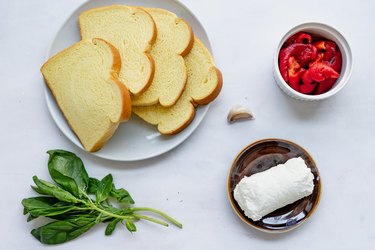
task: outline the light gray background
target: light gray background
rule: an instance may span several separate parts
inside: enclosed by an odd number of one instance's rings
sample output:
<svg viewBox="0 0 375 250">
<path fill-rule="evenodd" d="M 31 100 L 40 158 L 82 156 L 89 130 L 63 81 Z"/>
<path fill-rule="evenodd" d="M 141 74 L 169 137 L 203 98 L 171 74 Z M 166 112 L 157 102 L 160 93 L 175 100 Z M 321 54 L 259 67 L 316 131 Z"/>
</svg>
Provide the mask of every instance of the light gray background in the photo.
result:
<svg viewBox="0 0 375 250">
<path fill-rule="evenodd" d="M 75 152 L 81 156 L 91 176 L 101 177 L 110 172 L 114 175 L 115 183 L 128 189 L 138 205 L 159 208 L 180 220 L 184 225 L 183 231 L 172 226 L 165 228 L 145 222 L 138 223 L 138 232 L 132 235 L 121 227 L 110 237 L 104 237 L 104 226 L 99 226 L 72 242 L 57 246 L 52 249 L 181 249 L 355 249 L 373 249 L 375 243 L 374 214 L 375 196 L 374 166 L 375 88 L 374 81 L 375 31 L 374 1 L 244 1 L 186 0 L 182 1 L 202 22 L 210 38 L 218 67 L 223 71 L 224 86 L 220 96 L 213 104 L 203 122 L 192 136 L 180 146 L 165 155 L 141 162 L 121 163 L 103 160 L 82 151 L 62 135 L 50 116 L 45 103 L 43 82 L 39 69 L 44 61 L 49 44 L 64 21 L 84 0 L 54 0 L 12 1 L 0 0 L 0 108 L 1 122 L 0 213 L 1 217 L 0 236 L 0 249 L 46 249 L 28 233 L 39 222 L 27 223 L 20 204 L 21 199 L 35 194 L 30 189 L 31 177 L 36 174 L 42 178 L 48 178 L 46 150 L 60 148 Z M 241 149 L 256 139 L 275 137 L 291 140 L 306 148 L 316 160 L 322 177 L 323 195 L 318 209 L 308 222 L 293 232 L 281 235 L 269 235 L 253 230 L 240 221 L 230 207 L 226 192 L 226 179 L 232 160 Z M 336 97 L 317 103 L 305 103 L 290 99 L 278 89 L 272 78 L 272 56 L 278 41 L 288 29 L 301 22 L 316 21 L 327 23 L 342 32 L 351 45 L 354 61 L 353 75 L 347 86 Z M 257 120 L 228 125 L 225 118 L 229 109 L 238 104 L 249 106 Z"/>
</svg>

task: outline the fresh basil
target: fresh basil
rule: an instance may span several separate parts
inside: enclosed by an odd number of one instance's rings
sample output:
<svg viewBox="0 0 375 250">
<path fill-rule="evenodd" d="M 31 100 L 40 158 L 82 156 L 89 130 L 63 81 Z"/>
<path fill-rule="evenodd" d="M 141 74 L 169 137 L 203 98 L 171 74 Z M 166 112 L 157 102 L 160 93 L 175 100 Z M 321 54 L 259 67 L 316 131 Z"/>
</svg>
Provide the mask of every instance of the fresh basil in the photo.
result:
<svg viewBox="0 0 375 250">
<path fill-rule="evenodd" d="M 123 188 L 117 189 L 113 183 L 112 188 L 112 189 L 110 193 L 110 197 L 114 198 L 120 203 L 129 204 L 133 204 L 135 203 L 128 191 Z M 96 194 L 98 186 L 100 182 L 98 179 L 91 177 L 90 176 L 87 192 L 90 194 Z"/>
<path fill-rule="evenodd" d="M 47 224 L 31 231 L 32 235 L 41 242 L 47 244 L 58 244 L 66 242 L 72 240 L 76 238 L 87 231 L 95 225 L 95 218 L 77 217 L 79 218 L 68 219 L 61 221 L 55 221 Z"/>
<path fill-rule="evenodd" d="M 113 182 L 113 178 L 111 174 L 109 174 L 103 178 L 98 184 L 96 194 L 96 202 L 99 203 L 103 202 L 104 200 L 108 199 L 109 196 L 111 191 L 112 191 Z"/>
<path fill-rule="evenodd" d="M 50 197 L 33 197 L 31 198 L 24 199 L 22 200 L 22 204 L 24 207 L 24 213 L 29 213 L 33 219 L 34 219 L 40 216 L 55 216 L 60 214 L 64 214 L 75 209 L 76 207 L 69 204 L 70 203 L 65 203 L 65 205 L 60 204 L 60 202 L 58 199 Z"/>
<path fill-rule="evenodd" d="M 118 202 L 122 203 L 133 204 L 135 203 L 131 196 L 130 195 L 128 191 L 122 188 L 118 189 L 117 190 L 113 184 L 113 186 L 110 195 L 111 197 L 115 198 Z"/>
<path fill-rule="evenodd" d="M 136 227 L 134 223 L 132 221 L 128 220 L 129 221 L 126 221 L 125 225 L 127 229 L 131 232 L 136 232 Z"/>
<path fill-rule="evenodd" d="M 89 181 L 87 192 L 89 194 L 96 194 L 97 190 L 97 188 L 99 184 L 100 181 L 98 179 L 91 177 L 90 176 Z"/>
<path fill-rule="evenodd" d="M 86 191 L 89 181 L 89 177 L 87 173 L 83 164 L 82 160 L 74 154 L 70 152 L 62 150 L 48 150 L 49 157 L 48 166 L 49 172 L 53 180 L 62 187 L 77 197 L 81 197 L 82 193 Z"/>
<path fill-rule="evenodd" d="M 111 235 L 114 231 L 118 223 L 123 223 L 129 232 L 137 232 L 135 222 L 142 219 L 162 225 L 169 226 L 166 222 L 140 214 L 144 210 L 158 215 L 182 229 L 182 224 L 161 211 L 152 208 L 138 207 L 131 207 L 134 201 L 128 192 L 122 188 L 117 189 L 113 183 L 113 176 L 109 174 L 100 180 L 88 176 L 88 175 L 81 160 L 74 154 L 70 152 L 62 150 L 52 150 L 48 152 L 50 156 L 48 163 L 49 172 L 54 183 L 42 180 L 36 176 L 32 177 L 35 184 L 32 189 L 42 196 L 26 198 L 22 200 L 23 210 L 24 214 L 28 216 L 27 221 L 33 220 L 39 217 L 47 217 L 55 221 L 32 230 L 31 233 L 36 239 L 45 244 L 60 244 L 74 239 L 86 232 L 96 224 L 101 223 L 108 223 L 104 235 Z M 115 200 L 122 204 L 113 205 L 110 200 Z"/>
<path fill-rule="evenodd" d="M 105 231 L 105 235 L 108 236 L 112 234 L 115 229 L 117 224 L 122 220 L 120 219 L 113 219 L 113 220 L 109 222 L 107 226 Z"/>
<path fill-rule="evenodd" d="M 79 203 L 81 201 L 74 196 L 69 192 L 49 182 L 40 179 L 39 180 L 37 176 L 33 176 L 33 180 L 36 185 L 38 190 L 42 193 L 46 195 L 50 195 L 54 197 L 55 197 L 61 201 L 63 201 L 75 203 Z"/>
</svg>

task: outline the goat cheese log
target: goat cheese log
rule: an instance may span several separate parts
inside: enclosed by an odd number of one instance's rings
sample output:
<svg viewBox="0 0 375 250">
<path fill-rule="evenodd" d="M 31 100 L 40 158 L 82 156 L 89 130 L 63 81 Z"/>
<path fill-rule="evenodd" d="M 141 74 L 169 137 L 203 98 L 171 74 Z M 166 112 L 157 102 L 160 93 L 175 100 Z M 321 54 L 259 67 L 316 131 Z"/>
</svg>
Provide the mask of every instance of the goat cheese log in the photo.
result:
<svg viewBox="0 0 375 250">
<path fill-rule="evenodd" d="M 241 209 L 244 211 L 245 215 L 254 221 L 258 221 L 264 216 L 278 209 L 294 202 L 311 194 L 314 187 L 313 181 L 314 177 L 302 158 L 299 157 L 290 159 L 284 164 L 280 164 L 265 171 L 243 178 L 236 186 L 234 190 L 234 197 Z"/>
</svg>

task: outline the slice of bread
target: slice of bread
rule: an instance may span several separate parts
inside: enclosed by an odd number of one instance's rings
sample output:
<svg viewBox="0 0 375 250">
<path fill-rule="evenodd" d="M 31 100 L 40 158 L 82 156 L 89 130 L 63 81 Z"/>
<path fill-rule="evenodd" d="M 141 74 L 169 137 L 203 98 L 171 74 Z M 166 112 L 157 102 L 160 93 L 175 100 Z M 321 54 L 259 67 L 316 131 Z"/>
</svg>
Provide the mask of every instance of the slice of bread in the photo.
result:
<svg viewBox="0 0 375 250">
<path fill-rule="evenodd" d="M 51 91 L 56 101 L 72 130 L 77 136 L 86 150 L 91 152 L 99 150 L 112 136 L 116 130 L 120 122 L 129 119 L 131 112 L 131 106 L 130 95 L 124 84 L 118 80 L 118 75 L 121 65 L 120 55 L 116 49 L 107 42 L 101 39 L 94 39 L 90 40 L 83 40 L 64 50 L 51 58 L 42 66 L 41 71 L 45 79 L 47 85 Z"/>
<path fill-rule="evenodd" d="M 155 105 L 147 107 L 133 107 L 133 112 L 148 123 L 156 125 L 161 134 L 175 134 L 181 131 L 189 125 L 195 116 L 195 107 L 198 105 L 204 105 L 209 103 L 217 97 L 222 87 L 222 76 L 220 71 L 216 68 L 213 60 L 208 50 L 199 39 L 195 38 L 194 46 L 190 52 L 185 58 L 188 74 L 188 81 L 185 89 L 181 97 L 175 105 L 169 108 L 163 107 L 160 105 Z"/>
<path fill-rule="evenodd" d="M 154 63 L 152 58 L 149 54 L 150 49 L 156 38 L 156 27 L 152 18 L 147 12 L 140 8 L 121 5 L 112 5 L 88 10 L 81 13 L 79 17 L 79 26 L 82 39 L 102 38 L 110 43 L 118 49 L 120 53 L 122 63 L 122 67 L 119 76 L 120 80 L 124 83 L 132 94 L 138 95 L 148 88 L 152 81 L 154 73 Z"/>
<path fill-rule="evenodd" d="M 155 74 L 151 86 L 141 95 L 132 97 L 132 106 L 150 106 L 158 103 L 165 107 L 169 107 L 175 104 L 180 97 L 186 85 L 187 77 L 187 72 L 183 56 L 187 55 L 193 46 L 194 36 L 191 27 L 187 22 L 180 18 L 179 18 L 173 13 L 163 9 L 151 8 L 145 8 L 155 21 L 158 32 L 156 40 L 151 49 L 150 55 L 151 54 L 155 62 Z"/>
</svg>

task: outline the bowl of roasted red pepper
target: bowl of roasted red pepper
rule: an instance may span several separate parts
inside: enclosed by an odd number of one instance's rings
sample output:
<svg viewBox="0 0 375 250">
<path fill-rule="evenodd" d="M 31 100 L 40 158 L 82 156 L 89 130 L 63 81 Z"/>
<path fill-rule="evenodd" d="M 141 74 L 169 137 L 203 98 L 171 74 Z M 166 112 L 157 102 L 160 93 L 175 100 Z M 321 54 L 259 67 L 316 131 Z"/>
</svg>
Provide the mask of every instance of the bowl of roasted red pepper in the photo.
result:
<svg viewBox="0 0 375 250">
<path fill-rule="evenodd" d="M 293 28 L 282 38 L 276 50 L 274 61 L 274 74 L 276 82 L 285 93 L 294 98 L 302 100 L 319 100 L 327 98 L 335 94 L 345 86 L 351 76 L 352 68 L 352 54 L 348 43 L 341 33 L 332 27 L 321 23 L 304 23 Z"/>
</svg>

